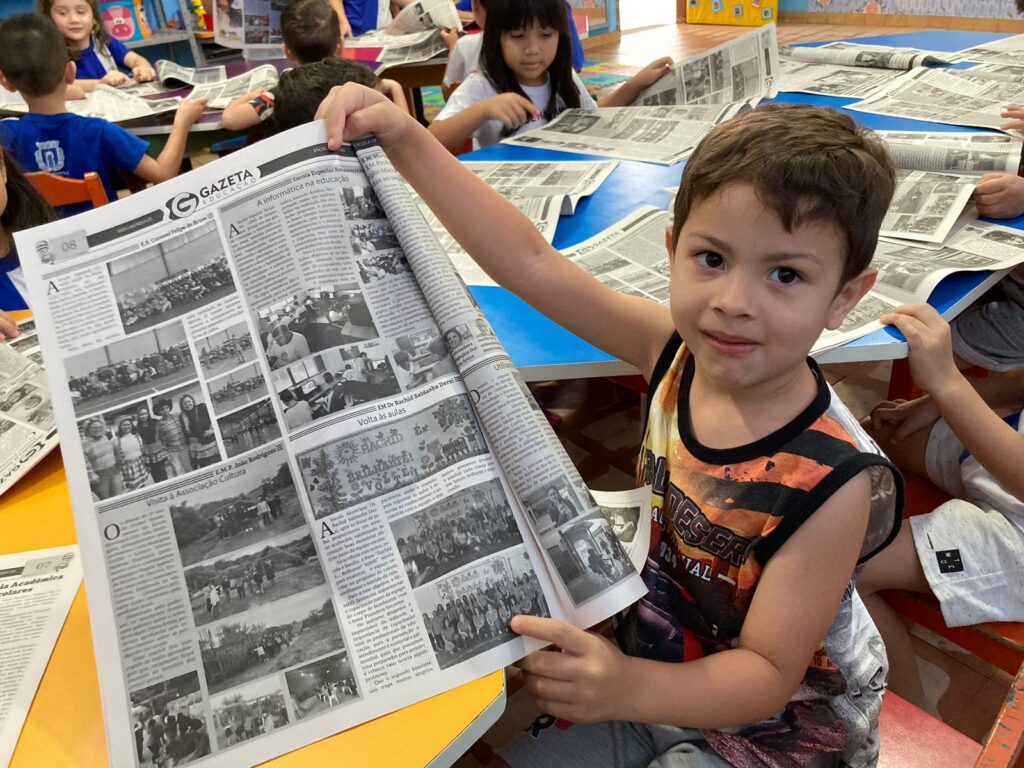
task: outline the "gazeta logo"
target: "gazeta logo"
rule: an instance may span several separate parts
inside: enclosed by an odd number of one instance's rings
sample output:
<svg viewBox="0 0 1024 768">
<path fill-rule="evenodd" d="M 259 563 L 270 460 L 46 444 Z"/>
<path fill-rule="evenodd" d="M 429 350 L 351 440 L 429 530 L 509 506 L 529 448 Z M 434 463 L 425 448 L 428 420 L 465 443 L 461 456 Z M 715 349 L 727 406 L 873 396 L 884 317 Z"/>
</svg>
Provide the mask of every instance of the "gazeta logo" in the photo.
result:
<svg viewBox="0 0 1024 768">
<path fill-rule="evenodd" d="M 183 192 L 171 198 L 166 204 L 171 219 L 177 219 L 185 217 L 191 214 L 208 201 L 214 201 L 233 191 L 239 187 L 246 186 L 256 181 L 257 177 L 253 171 L 246 169 L 228 175 L 200 188 L 197 192 Z"/>
</svg>

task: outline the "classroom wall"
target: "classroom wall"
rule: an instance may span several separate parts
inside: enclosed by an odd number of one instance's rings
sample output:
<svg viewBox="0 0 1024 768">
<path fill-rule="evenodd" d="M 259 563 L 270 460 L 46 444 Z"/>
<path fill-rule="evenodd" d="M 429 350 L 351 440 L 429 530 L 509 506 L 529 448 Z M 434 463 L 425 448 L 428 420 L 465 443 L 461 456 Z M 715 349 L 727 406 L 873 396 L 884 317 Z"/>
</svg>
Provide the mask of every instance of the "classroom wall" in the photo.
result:
<svg viewBox="0 0 1024 768">
<path fill-rule="evenodd" d="M 35 0 L 0 0 L 0 18 L 4 18 L 22 13 L 34 12 L 36 9 L 36 4 Z"/>
<path fill-rule="evenodd" d="M 1005 19 L 1022 19 L 1021 13 L 1017 10 L 1017 0 L 779 0 L 780 11 L 792 13 L 854 13 L 892 15 L 915 15 L 969 17 Z"/>
</svg>

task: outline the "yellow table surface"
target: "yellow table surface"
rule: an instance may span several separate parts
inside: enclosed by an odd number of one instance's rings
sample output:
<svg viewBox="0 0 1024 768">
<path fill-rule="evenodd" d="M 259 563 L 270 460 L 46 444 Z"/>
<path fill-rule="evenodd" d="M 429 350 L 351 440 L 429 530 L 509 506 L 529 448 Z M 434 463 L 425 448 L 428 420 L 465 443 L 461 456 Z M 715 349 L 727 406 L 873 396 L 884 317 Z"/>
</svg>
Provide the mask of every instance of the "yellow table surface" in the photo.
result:
<svg viewBox="0 0 1024 768">
<path fill-rule="evenodd" d="M 84 768 L 108 765 L 96 666 L 84 587 L 76 596 L 43 676 L 10 764 L 11 768 L 74 766 Z M 328 765 L 406 767 L 425 766 L 438 755 L 474 720 L 503 697 L 503 672 L 499 672 L 336 735 L 264 764 L 276 768 Z M 77 543 L 60 449 L 56 449 L 0 499 L 0 555 Z"/>
</svg>

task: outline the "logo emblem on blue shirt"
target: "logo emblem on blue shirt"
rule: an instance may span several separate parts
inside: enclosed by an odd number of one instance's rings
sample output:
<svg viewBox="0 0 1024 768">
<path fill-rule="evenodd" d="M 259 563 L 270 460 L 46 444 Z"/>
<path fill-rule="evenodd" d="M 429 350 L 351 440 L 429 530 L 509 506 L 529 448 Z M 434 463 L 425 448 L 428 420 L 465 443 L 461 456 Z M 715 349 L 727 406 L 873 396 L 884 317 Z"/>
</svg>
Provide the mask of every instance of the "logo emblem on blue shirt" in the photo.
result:
<svg viewBox="0 0 1024 768">
<path fill-rule="evenodd" d="M 34 154 L 35 161 L 37 166 L 40 170 L 55 173 L 60 171 L 64 168 L 65 160 L 65 155 L 58 140 L 52 140 L 50 141 L 36 142 L 36 150 Z"/>
</svg>

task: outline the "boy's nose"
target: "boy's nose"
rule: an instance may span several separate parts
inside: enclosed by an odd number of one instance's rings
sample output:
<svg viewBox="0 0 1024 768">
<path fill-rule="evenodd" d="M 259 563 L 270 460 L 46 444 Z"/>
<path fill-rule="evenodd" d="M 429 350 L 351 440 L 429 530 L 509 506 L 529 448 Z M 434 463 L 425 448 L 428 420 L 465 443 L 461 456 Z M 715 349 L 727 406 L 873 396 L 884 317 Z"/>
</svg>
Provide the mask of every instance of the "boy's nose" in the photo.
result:
<svg viewBox="0 0 1024 768">
<path fill-rule="evenodd" d="M 753 311 L 753 305 L 751 279 L 739 270 L 732 270 L 716 281 L 716 289 L 712 297 L 712 308 L 730 316 L 750 315 Z"/>
</svg>

